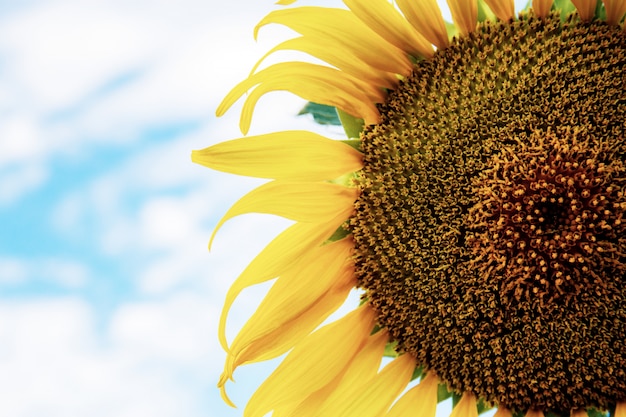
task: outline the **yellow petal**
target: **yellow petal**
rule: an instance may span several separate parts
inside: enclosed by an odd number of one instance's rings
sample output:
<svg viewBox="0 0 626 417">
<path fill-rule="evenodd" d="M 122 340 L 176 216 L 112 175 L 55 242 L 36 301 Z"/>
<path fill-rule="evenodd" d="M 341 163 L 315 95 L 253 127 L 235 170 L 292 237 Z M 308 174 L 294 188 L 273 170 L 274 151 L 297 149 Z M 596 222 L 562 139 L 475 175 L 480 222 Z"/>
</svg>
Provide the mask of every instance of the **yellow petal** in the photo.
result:
<svg viewBox="0 0 626 417">
<path fill-rule="evenodd" d="M 502 406 L 499 406 L 496 412 L 493 417 L 512 417 L 513 414 L 512 414 L 511 410 L 508 409 Z"/>
<path fill-rule="evenodd" d="M 603 0 L 604 5 L 606 10 L 606 21 L 610 24 L 615 25 L 619 24 L 619 23 L 626 12 L 626 0 Z"/>
<path fill-rule="evenodd" d="M 554 0 L 532 0 L 532 7 L 535 13 L 538 17 L 546 17 L 549 13 L 551 9 L 553 1 Z"/>
<path fill-rule="evenodd" d="M 281 355 L 291 348 L 303 337 L 310 333 L 340 306 L 356 283 L 353 264 L 349 259 L 354 244 L 351 238 L 339 241 L 316 248 L 306 255 L 287 273 L 280 277 L 272 287 L 253 315 L 245 324 L 231 345 L 230 350 L 233 357 L 232 370 L 227 369 L 227 373 L 231 374 L 235 367 L 248 362 L 264 360 Z"/>
<path fill-rule="evenodd" d="M 352 206 L 358 195 L 358 189 L 350 188 L 335 184 L 322 182 L 310 183 L 295 182 L 278 180 L 263 185 L 248 193 L 234 204 L 226 213 L 218 223 L 210 239 L 209 249 L 216 233 L 225 222 L 238 215 L 249 213 L 261 213 L 272 214 L 299 222 L 311 223 L 315 222 L 319 223 L 328 221 L 334 218 L 340 210 L 348 206 Z"/>
<path fill-rule="evenodd" d="M 544 413 L 542 412 L 544 411 L 531 409 L 526 412 L 525 417 L 544 417 Z"/>
<path fill-rule="evenodd" d="M 431 44 L 418 32 L 410 25 L 404 17 L 400 15 L 394 7 L 386 0 L 370 0 L 366 2 L 358 0 L 342 0 L 357 17 L 387 41 L 409 54 L 414 56 L 431 57 L 434 53 Z"/>
<path fill-rule="evenodd" d="M 355 396 L 361 390 L 363 385 L 369 383 L 377 374 L 383 357 L 386 344 L 389 340 L 388 332 L 383 330 L 369 337 L 364 347 L 354 359 L 331 394 L 326 399 L 323 404 L 321 403 L 317 405 L 315 413 L 310 414 L 317 416 L 332 416 L 339 414 L 339 405 L 351 401 Z"/>
<path fill-rule="evenodd" d="M 331 413 L 322 416 L 326 417 L 377 417 L 384 414 L 410 381 L 412 375 L 416 366 L 415 358 L 408 354 L 404 354 L 395 359 L 373 378 L 362 382 L 358 391 L 341 402 L 337 403 Z"/>
<path fill-rule="evenodd" d="M 303 401 L 298 404 L 294 404 L 290 407 L 286 407 L 273 415 L 279 417 L 312 417 L 323 415 L 323 404 L 330 405 L 332 411 L 335 402 L 337 398 L 342 398 L 342 394 L 338 394 L 340 391 L 345 393 L 352 388 L 361 384 L 363 380 L 368 380 L 377 374 L 384 352 L 385 346 L 388 341 L 388 333 L 383 330 L 369 337 L 365 342 L 363 347 L 354 358 L 343 374 L 338 374 L 336 378 L 330 383 L 321 389 L 312 394 Z"/>
<path fill-rule="evenodd" d="M 584 21 L 588 21 L 592 19 L 595 15 L 596 4 L 596 0 L 571 0 L 577 9 L 580 17 Z"/>
<path fill-rule="evenodd" d="M 614 412 L 614 417 L 626 417 L 626 401 L 621 401 L 616 404 L 615 413 Z"/>
<path fill-rule="evenodd" d="M 434 372 L 429 372 L 418 384 L 402 396 L 391 409 L 386 417 L 404 417 L 408 416 L 419 417 L 435 417 L 437 404 L 437 393 L 439 381 Z"/>
<path fill-rule="evenodd" d="M 452 16 L 454 23 L 461 33 L 462 35 L 466 35 L 476 29 L 478 13 L 477 6 L 477 0 L 447 0 Z"/>
<path fill-rule="evenodd" d="M 449 42 L 444 20 L 436 0 L 420 0 L 419 2 L 414 0 L 396 0 L 398 6 L 406 18 L 418 32 L 420 32 L 426 39 L 439 48 L 442 49 L 448 46 Z"/>
<path fill-rule="evenodd" d="M 376 123 L 380 116 L 374 104 L 384 101 L 385 94 L 378 86 L 370 85 L 365 82 L 336 69 L 320 65 L 302 62 L 285 62 L 273 65 L 254 74 L 241 82 L 228 93 L 216 110 L 216 115 L 221 116 L 243 95 L 248 92 L 242 111 L 240 121 L 240 126 L 242 133 L 247 134 L 251 122 L 253 111 L 259 99 L 268 92 L 275 91 L 288 91 L 306 100 L 339 108 L 356 117 L 365 119 L 368 124 Z"/>
<path fill-rule="evenodd" d="M 274 4 L 281 5 L 288 5 L 292 4 L 296 2 L 296 0 L 279 0 Z"/>
<path fill-rule="evenodd" d="M 336 48 L 339 53 L 352 53 L 367 64 L 382 71 L 403 74 L 410 72 L 412 66 L 410 61 L 403 51 L 391 45 L 364 24 L 350 11 L 334 8 L 312 7 L 297 7 L 297 8 L 278 10 L 271 13 L 261 20 L 255 29 L 255 39 L 260 28 L 271 23 L 282 24 L 303 35 L 319 42 L 329 48 Z"/>
<path fill-rule="evenodd" d="M 514 18 L 515 9 L 513 0 L 485 0 L 485 1 L 491 10 L 500 20 L 505 21 L 509 21 Z"/>
<path fill-rule="evenodd" d="M 296 180 L 297 181 L 318 181 L 334 179 L 345 174 L 359 170 L 362 166 L 362 155 L 352 147 L 338 141 L 332 140 L 308 131 L 285 131 L 258 136 L 254 136 L 223 142 L 202 150 L 192 151 L 192 161 L 216 170 L 242 175 L 264 178 Z"/>
<path fill-rule="evenodd" d="M 374 323 L 374 311 L 369 305 L 365 304 L 341 319 L 321 328 L 306 338 L 294 348 L 277 368 L 264 382 L 251 397 L 244 412 L 244 417 L 262 417 L 270 411 L 292 403 L 299 403 L 308 397 L 310 393 L 315 392 L 332 382 L 338 374 L 343 373 L 370 334 Z"/>
<path fill-rule="evenodd" d="M 321 60 L 333 66 L 350 75 L 361 79 L 371 85 L 393 89 L 398 83 L 398 79 L 395 75 L 388 72 L 378 70 L 368 65 L 353 54 L 346 51 L 342 51 L 337 48 L 330 48 L 325 44 L 314 38 L 298 37 L 283 42 L 273 48 L 262 57 L 255 65 L 251 71 L 251 75 L 255 72 L 261 63 L 270 55 L 277 51 L 284 50 L 295 50 L 304 52 Z"/>
<path fill-rule="evenodd" d="M 453 409 L 450 417 L 478 417 L 477 405 L 477 401 L 475 396 L 469 392 L 465 392 L 457 405 Z"/>
<path fill-rule="evenodd" d="M 234 301 L 244 288 L 273 279 L 289 270 L 298 260 L 312 249 L 321 245 L 339 226 L 347 217 L 347 213 L 341 213 L 337 220 L 325 224 L 309 223 L 296 223 L 283 232 L 267 245 L 252 261 L 232 285 L 227 293 L 219 322 L 218 335 L 223 348 L 228 351 L 225 331 L 227 316 Z"/>
</svg>

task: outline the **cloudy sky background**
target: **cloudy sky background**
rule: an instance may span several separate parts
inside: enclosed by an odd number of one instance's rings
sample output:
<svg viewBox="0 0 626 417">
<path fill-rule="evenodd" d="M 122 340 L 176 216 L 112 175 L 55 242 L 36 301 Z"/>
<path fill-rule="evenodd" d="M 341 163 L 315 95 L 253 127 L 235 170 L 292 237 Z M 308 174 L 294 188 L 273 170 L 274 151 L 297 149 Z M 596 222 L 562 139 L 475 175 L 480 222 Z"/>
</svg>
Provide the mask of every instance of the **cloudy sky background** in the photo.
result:
<svg viewBox="0 0 626 417">
<path fill-rule="evenodd" d="M 228 286 L 258 251 L 288 223 L 270 216 L 243 216 L 228 223 L 218 235 L 210 255 L 206 245 L 214 225 L 230 204 L 261 181 L 213 172 L 190 162 L 190 151 L 238 136 L 239 103 L 223 118 L 215 119 L 214 110 L 230 88 L 245 77 L 260 55 L 290 34 L 282 28 L 264 28 L 257 43 L 251 38 L 254 25 L 275 6 L 271 0 L 0 0 L 0 393 L 0 416 L 230 417 L 239 416 L 248 397 L 276 363 L 255 365 L 239 369 L 228 391 L 240 409 L 224 406 L 215 387 L 224 357 L 216 337 L 218 315 Z M 256 110 L 250 135 L 288 129 L 313 129 L 332 137 L 340 137 L 340 131 L 316 126 L 309 118 L 296 116 L 304 102 L 288 94 L 274 93 L 264 99 Z M 260 286 L 243 294 L 235 306 L 229 324 L 230 340 L 267 287 Z"/>
</svg>

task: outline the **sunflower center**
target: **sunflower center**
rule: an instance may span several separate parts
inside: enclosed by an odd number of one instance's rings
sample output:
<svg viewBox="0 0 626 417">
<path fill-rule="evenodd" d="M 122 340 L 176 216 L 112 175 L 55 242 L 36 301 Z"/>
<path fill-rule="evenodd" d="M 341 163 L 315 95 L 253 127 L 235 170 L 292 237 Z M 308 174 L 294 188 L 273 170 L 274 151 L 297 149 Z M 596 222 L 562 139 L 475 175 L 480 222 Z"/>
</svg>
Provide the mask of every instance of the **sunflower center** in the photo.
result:
<svg viewBox="0 0 626 417">
<path fill-rule="evenodd" d="M 358 183 L 362 190 L 350 223 L 355 241 L 356 275 L 377 314 L 379 324 L 387 328 L 401 350 L 409 353 L 458 393 L 469 391 L 486 400 L 521 412 L 534 408 L 566 415 L 572 409 L 592 407 L 609 408 L 626 399 L 626 240 L 623 219 L 626 208 L 626 108 L 625 85 L 626 39 L 621 29 L 598 21 L 583 23 L 573 18 L 563 22 L 555 15 L 545 19 L 526 16 L 512 23 L 484 23 L 475 32 L 416 65 L 413 72 L 381 107 L 382 121 L 363 132 L 364 169 Z"/>
</svg>

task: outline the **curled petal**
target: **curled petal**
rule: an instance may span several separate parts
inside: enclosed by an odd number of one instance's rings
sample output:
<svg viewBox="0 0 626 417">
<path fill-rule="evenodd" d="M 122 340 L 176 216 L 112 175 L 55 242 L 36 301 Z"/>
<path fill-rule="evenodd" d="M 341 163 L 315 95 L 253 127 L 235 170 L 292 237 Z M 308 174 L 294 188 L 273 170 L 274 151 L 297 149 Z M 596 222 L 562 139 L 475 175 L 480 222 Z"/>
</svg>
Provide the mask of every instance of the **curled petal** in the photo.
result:
<svg viewBox="0 0 626 417">
<path fill-rule="evenodd" d="M 366 304 L 341 319 L 321 328 L 296 345 L 274 372 L 267 378 L 250 399 L 244 412 L 244 417 L 262 417 L 270 411 L 292 403 L 299 403 L 307 398 L 311 392 L 315 392 L 332 383 L 338 375 L 343 374 L 367 339 L 374 324 L 374 310 Z"/>
</svg>

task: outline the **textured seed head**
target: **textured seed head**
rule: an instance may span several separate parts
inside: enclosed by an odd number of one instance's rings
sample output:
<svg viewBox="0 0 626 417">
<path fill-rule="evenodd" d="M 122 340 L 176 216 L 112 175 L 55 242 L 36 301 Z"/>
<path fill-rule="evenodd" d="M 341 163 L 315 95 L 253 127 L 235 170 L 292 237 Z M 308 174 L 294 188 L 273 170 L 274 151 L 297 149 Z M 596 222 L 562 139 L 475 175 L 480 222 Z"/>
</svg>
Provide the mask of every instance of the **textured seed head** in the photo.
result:
<svg viewBox="0 0 626 417">
<path fill-rule="evenodd" d="M 626 101 L 625 92 L 626 34 L 619 28 L 597 21 L 583 23 L 573 18 L 563 22 L 555 15 L 542 19 L 527 15 L 512 23 L 485 23 L 468 36 L 455 41 L 431 60 L 421 61 L 381 107 L 382 122 L 367 129 L 362 136 L 364 168 L 358 182 L 362 191 L 349 226 L 354 235 L 357 278 L 378 315 L 378 323 L 388 329 L 399 349 L 415 356 L 418 362 L 431 369 L 456 393 L 469 391 L 489 402 L 522 412 L 532 408 L 564 415 L 575 409 L 595 406 L 607 409 L 626 399 L 626 246 L 623 219 L 626 203 Z"/>
</svg>

